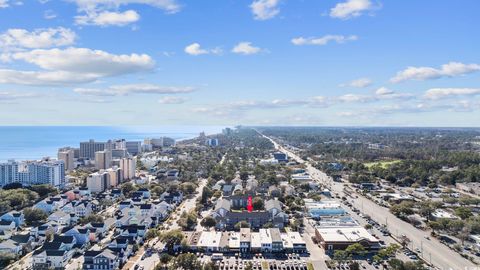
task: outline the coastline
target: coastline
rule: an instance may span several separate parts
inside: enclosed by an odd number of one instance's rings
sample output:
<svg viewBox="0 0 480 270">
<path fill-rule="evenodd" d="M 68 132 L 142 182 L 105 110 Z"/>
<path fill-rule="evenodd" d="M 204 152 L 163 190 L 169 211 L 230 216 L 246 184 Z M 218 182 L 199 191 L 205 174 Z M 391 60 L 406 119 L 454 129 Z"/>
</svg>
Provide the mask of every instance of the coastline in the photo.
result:
<svg viewBox="0 0 480 270">
<path fill-rule="evenodd" d="M 0 126 L 0 163 L 12 159 L 19 161 L 28 160 L 36 160 L 46 157 L 56 158 L 58 148 L 69 146 L 72 147 L 79 147 L 79 142 L 91 139 L 98 141 L 105 141 L 109 139 L 124 139 L 128 141 L 142 141 L 146 138 L 167 137 L 173 138 L 178 142 L 195 138 L 203 131 L 208 135 L 218 134 L 226 126 L 136 126 L 132 127 L 104 126 Z"/>
</svg>

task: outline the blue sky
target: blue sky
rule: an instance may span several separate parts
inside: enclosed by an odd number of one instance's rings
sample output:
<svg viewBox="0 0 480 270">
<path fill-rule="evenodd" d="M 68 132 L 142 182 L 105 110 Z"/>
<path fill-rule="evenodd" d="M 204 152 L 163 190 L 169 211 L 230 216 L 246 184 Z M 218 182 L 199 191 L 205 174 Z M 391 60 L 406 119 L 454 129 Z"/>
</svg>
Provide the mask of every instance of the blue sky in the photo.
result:
<svg viewBox="0 0 480 270">
<path fill-rule="evenodd" d="M 0 0 L 0 125 L 309 125 L 420 126 L 480 126 L 480 20 L 478 13 L 480 2 L 473 0 L 454 1 L 376 0 L 217 0 L 205 1 L 183 0 Z"/>
</svg>

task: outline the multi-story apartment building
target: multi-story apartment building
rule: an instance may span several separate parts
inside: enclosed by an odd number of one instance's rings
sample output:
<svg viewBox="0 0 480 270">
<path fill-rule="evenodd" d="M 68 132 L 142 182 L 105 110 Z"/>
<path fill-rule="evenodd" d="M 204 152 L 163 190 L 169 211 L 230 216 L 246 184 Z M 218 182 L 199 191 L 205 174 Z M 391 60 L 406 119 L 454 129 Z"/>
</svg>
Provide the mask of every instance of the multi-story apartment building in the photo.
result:
<svg viewBox="0 0 480 270">
<path fill-rule="evenodd" d="M 112 157 L 112 152 L 109 150 L 102 150 L 104 151 L 99 151 L 95 152 L 95 167 L 100 170 L 103 169 L 107 169 L 111 167 Z"/>
<path fill-rule="evenodd" d="M 125 143 L 128 153 L 129 153 L 134 156 L 138 155 L 141 151 L 142 150 L 141 145 L 142 145 L 140 141 L 128 141 Z"/>
<path fill-rule="evenodd" d="M 10 160 L 6 163 L 4 163 L 0 164 L 0 182 L 1 186 L 3 186 L 10 183 L 17 182 L 18 182 L 19 177 L 18 176 L 19 169 L 18 167 L 18 163 L 13 160 Z"/>
<path fill-rule="evenodd" d="M 110 180 L 110 176 L 109 172 L 102 170 L 99 172 L 93 173 L 88 176 L 87 181 L 87 186 L 89 190 L 93 193 L 95 193 L 102 192 L 111 187 Z"/>
<path fill-rule="evenodd" d="M 120 160 L 120 167 L 123 173 L 123 180 L 129 179 L 133 179 L 135 177 L 136 163 L 136 158 L 124 158 Z"/>
<path fill-rule="evenodd" d="M 93 160 L 95 157 L 95 153 L 99 151 L 110 150 L 114 149 L 113 148 L 113 144 L 110 140 L 106 142 L 96 142 L 92 139 L 87 142 L 81 142 L 80 145 L 80 150 L 79 154 L 80 158 L 85 158 Z"/>
<path fill-rule="evenodd" d="M 67 172 L 71 171 L 75 168 L 74 161 L 75 152 L 74 149 L 70 148 L 62 148 L 58 150 L 58 160 L 62 160 L 65 164 L 65 169 Z"/>
<path fill-rule="evenodd" d="M 119 168 L 115 166 L 116 167 L 110 168 L 106 170 L 109 175 L 110 181 L 110 186 L 112 187 L 116 187 L 123 179 L 123 171 Z"/>
<path fill-rule="evenodd" d="M 144 140 L 144 144 L 149 145 L 150 145 L 154 148 L 163 147 L 170 147 L 175 145 L 175 139 L 167 137 L 162 137 L 158 138 L 147 138 Z"/>
<path fill-rule="evenodd" d="M 4 185 L 15 182 L 22 183 L 23 185 L 46 184 L 61 187 L 65 184 L 65 163 L 61 160 L 56 160 L 44 159 L 40 161 L 36 161 L 18 162 L 11 160 L 6 163 L 0 164 L 0 185 L 4 186 Z"/>
</svg>

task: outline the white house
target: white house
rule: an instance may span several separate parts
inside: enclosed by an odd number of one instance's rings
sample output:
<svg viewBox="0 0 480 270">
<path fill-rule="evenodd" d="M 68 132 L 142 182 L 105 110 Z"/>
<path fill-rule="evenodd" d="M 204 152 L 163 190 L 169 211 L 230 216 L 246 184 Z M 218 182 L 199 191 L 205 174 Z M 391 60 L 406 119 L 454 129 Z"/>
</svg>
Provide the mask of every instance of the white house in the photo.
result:
<svg viewBox="0 0 480 270">
<path fill-rule="evenodd" d="M 0 252 L 3 252 L 13 254 L 20 254 L 22 250 L 22 246 L 16 242 L 12 240 L 8 239 L 0 243 Z"/>
<path fill-rule="evenodd" d="M 90 215 L 92 212 L 92 205 L 90 202 L 86 201 L 80 201 L 75 204 L 75 214 L 79 217 L 84 217 Z"/>
<path fill-rule="evenodd" d="M 48 216 L 48 221 L 54 222 L 60 225 L 69 225 L 71 222 L 71 217 L 69 213 L 66 213 L 60 210 L 57 211 Z"/>
</svg>

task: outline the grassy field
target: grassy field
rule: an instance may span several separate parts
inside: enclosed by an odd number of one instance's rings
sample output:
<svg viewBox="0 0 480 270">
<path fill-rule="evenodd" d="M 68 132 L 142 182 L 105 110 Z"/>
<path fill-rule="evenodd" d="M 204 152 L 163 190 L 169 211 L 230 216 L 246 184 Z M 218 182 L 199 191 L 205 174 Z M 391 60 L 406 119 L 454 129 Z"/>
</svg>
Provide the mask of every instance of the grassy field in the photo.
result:
<svg viewBox="0 0 480 270">
<path fill-rule="evenodd" d="M 402 160 L 391 160 L 389 161 L 384 161 L 372 162 L 364 163 L 365 166 L 370 169 L 372 167 L 376 165 L 378 165 L 382 167 L 383 168 L 387 168 L 391 165 L 399 162 Z"/>
</svg>

